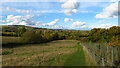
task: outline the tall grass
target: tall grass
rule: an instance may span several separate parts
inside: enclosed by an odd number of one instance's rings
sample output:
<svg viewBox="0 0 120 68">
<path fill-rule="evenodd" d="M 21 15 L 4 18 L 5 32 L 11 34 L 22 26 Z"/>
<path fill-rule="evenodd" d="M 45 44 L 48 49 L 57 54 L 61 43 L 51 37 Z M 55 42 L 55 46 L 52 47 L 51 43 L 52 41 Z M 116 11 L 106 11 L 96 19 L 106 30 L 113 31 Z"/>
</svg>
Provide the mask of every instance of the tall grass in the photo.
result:
<svg viewBox="0 0 120 68">
<path fill-rule="evenodd" d="M 6 53 L 3 56 L 3 66 L 64 66 L 64 64 L 69 56 L 73 53 L 76 52 L 77 48 L 76 49 L 75 45 L 77 42 L 78 41 L 70 40 L 72 41 L 68 40 L 57 40 L 59 41 L 48 42 L 50 43 L 38 44 L 28 44 L 24 46 L 24 45 L 20 47 L 9 48 L 5 48 L 3 49 L 3 53 Z"/>
<path fill-rule="evenodd" d="M 6 44 L 13 43 L 20 43 L 20 37 L 14 37 L 6 36 L 2 36 L 2 44 Z"/>
<path fill-rule="evenodd" d="M 112 54 L 112 47 L 108 46 L 107 47 L 107 43 L 94 43 L 91 42 L 87 43 L 82 43 L 88 50 L 92 57 L 95 58 L 96 61 L 99 66 L 112 66 L 112 56 L 111 58 Z M 117 47 L 115 47 L 114 50 L 114 64 L 118 59 L 118 52 L 117 54 L 118 50 L 117 52 Z"/>
</svg>

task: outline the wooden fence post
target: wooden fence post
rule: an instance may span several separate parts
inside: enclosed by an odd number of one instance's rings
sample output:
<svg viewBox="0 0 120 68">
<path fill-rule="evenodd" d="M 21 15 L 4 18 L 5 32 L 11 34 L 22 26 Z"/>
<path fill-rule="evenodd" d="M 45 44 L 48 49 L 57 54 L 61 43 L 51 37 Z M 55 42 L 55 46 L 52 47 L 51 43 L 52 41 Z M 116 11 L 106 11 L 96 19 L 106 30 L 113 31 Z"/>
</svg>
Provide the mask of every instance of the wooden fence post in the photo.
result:
<svg viewBox="0 0 120 68">
<path fill-rule="evenodd" d="M 118 55 L 118 62 L 117 60 L 118 64 L 116 65 L 120 65 L 120 47 L 119 45 L 117 49 L 118 53 L 117 51 Z"/>
</svg>

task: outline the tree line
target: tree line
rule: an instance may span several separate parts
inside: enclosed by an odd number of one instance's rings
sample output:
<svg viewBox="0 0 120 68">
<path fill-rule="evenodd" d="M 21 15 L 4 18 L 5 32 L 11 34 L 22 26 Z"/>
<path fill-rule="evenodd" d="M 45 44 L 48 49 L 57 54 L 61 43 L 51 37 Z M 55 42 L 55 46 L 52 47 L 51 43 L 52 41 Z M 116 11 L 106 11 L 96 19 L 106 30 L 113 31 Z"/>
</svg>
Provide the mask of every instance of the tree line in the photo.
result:
<svg viewBox="0 0 120 68">
<path fill-rule="evenodd" d="M 88 31 L 74 30 L 68 30 L 48 29 L 36 28 L 38 29 L 34 28 L 30 28 L 30 29 L 26 27 L 22 27 L 14 28 L 13 27 L 11 28 L 15 30 L 14 31 L 12 30 L 11 32 L 10 27 L 8 29 L 4 29 L 3 27 L 2 35 L 5 36 L 13 36 L 17 37 L 16 36 L 20 38 L 19 42 L 15 42 L 13 43 L 12 41 L 12 44 L 8 43 L 7 44 L 3 44 L 3 47 L 14 47 L 16 45 L 20 45 L 21 47 L 21 44 L 36 44 L 48 42 L 55 40 L 62 40 L 66 39 L 71 40 L 78 40 L 84 45 L 85 43 L 85 45 L 91 53 L 97 57 L 98 65 L 99 63 L 103 64 L 102 62 L 104 61 L 105 62 L 110 60 L 112 56 L 113 58 L 116 53 L 116 55 L 118 55 L 118 59 L 116 61 L 114 57 L 111 62 L 112 63 L 116 65 L 120 65 L 120 46 L 116 46 L 119 45 L 120 45 L 120 41 L 119 43 L 120 37 L 120 26 L 113 26 L 109 28 L 108 29 L 102 28 L 95 28 Z M 117 50 L 115 54 L 114 52 L 113 51 Z M 13 40 L 15 39 L 10 39 Z M 100 59 L 102 58 L 103 60 Z"/>
<path fill-rule="evenodd" d="M 36 30 L 28 30 L 24 28 L 26 27 L 20 28 L 18 29 L 16 33 L 19 37 L 21 37 L 22 42 L 27 43 L 36 43 L 47 42 L 55 40 L 70 39 L 76 40 L 80 40 L 84 42 L 85 40 L 85 42 L 89 41 L 94 42 L 110 42 L 113 36 L 114 37 L 117 39 L 118 42 L 120 39 L 120 30 L 119 32 L 120 27 L 118 26 L 114 26 L 108 29 L 102 28 L 96 28 L 92 29 L 89 31 L 72 30 L 56 30 L 48 29 L 44 30 L 40 29 Z"/>
</svg>

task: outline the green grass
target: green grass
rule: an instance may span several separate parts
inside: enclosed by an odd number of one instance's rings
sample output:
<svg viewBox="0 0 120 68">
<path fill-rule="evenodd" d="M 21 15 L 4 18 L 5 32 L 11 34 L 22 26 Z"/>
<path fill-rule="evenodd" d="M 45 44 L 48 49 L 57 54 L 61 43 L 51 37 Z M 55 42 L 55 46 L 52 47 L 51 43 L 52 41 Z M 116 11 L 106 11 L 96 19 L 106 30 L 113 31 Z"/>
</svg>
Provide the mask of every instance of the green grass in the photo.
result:
<svg viewBox="0 0 120 68">
<path fill-rule="evenodd" d="M 3 54 L 1 55 L 7 55 L 13 53 L 9 51 L 5 51 L 1 53 Z"/>
<path fill-rule="evenodd" d="M 70 55 L 70 56 L 65 63 L 65 66 L 86 66 L 86 64 L 85 55 L 81 45 L 80 46 L 78 42 L 76 46 L 77 50 L 77 51 Z"/>
<path fill-rule="evenodd" d="M 87 64 L 85 58 L 85 57 L 82 46 L 80 44 L 79 46 L 79 41 L 73 40 L 56 40 L 58 41 L 53 41 L 48 43 L 40 44 L 31 44 L 23 45 L 20 47 L 9 48 L 5 48 L 2 50 L 5 54 L 6 51 L 8 53 L 2 56 L 3 58 L 3 66 L 86 66 Z"/>
</svg>

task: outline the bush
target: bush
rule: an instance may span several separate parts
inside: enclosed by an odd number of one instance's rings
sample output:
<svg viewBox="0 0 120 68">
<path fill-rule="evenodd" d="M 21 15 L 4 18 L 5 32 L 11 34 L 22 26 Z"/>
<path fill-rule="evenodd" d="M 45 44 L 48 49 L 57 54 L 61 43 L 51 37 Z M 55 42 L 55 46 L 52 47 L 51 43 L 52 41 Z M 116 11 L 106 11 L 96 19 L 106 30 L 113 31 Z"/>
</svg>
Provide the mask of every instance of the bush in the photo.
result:
<svg viewBox="0 0 120 68">
<path fill-rule="evenodd" d="M 65 39 L 65 36 L 63 32 L 59 32 L 61 33 L 58 33 L 58 39 Z"/>
<path fill-rule="evenodd" d="M 18 28 L 17 35 L 20 36 L 25 32 L 26 32 L 26 28 L 24 27 L 20 27 L 22 28 Z"/>
<path fill-rule="evenodd" d="M 38 33 L 37 33 L 34 31 L 27 31 L 22 35 L 22 39 L 21 39 L 23 43 L 39 43 L 43 42 L 43 40 L 42 36 Z"/>
</svg>

